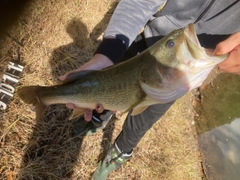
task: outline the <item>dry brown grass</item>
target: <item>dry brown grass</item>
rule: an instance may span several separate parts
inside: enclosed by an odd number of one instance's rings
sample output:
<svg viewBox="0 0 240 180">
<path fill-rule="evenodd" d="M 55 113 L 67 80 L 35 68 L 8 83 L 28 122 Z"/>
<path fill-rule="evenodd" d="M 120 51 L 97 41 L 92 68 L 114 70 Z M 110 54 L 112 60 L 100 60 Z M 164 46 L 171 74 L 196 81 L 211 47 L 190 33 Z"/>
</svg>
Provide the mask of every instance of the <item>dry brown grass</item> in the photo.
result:
<svg viewBox="0 0 240 180">
<path fill-rule="evenodd" d="M 0 165 L 0 179 L 41 179 L 78 179 L 85 180 L 89 178 L 96 168 L 98 159 L 104 154 L 120 132 L 124 117 L 111 121 L 104 131 L 88 137 L 72 135 L 73 128 L 78 124 L 78 120 L 66 121 L 69 111 L 63 105 L 50 107 L 42 121 L 35 122 L 35 114 L 31 107 L 21 101 L 15 95 L 8 108 L 1 117 L 0 124 L 0 135 L 1 141 L 0 154 L 1 158 Z M 3 38 L 0 45 L 0 67 L 1 73 L 9 60 L 18 62 L 20 53 L 20 63 L 26 65 L 19 85 L 51 85 L 57 82 L 58 76 L 81 65 L 91 57 L 98 44 L 104 30 L 110 18 L 116 3 L 108 0 L 64 0 L 60 1 L 54 0 L 43 0 L 41 1 L 32 1 L 27 9 L 20 19 L 8 33 L 23 44 L 23 48 L 7 36 Z M 145 136 L 136 148 L 132 159 L 122 167 L 110 175 L 108 179 L 124 179 L 147 180 L 151 179 L 174 180 L 196 180 L 201 178 L 199 154 L 193 128 L 190 122 L 192 118 L 191 104 L 191 93 L 176 102 L 168 112 Z"/>
</svg>

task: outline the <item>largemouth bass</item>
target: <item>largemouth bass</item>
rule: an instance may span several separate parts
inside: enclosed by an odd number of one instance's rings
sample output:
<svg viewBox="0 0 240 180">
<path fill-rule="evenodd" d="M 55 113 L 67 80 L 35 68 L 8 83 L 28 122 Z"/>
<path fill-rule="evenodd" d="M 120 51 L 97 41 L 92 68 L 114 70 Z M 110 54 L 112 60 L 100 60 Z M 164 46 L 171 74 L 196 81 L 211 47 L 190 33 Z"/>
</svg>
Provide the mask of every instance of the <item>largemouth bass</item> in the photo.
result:
<svg viewBox="0 0 240 180">
<path fill-rule="evenodd" d="M 84 113 L 86 109 L 94 109 L 97 104 L 101 104 L 106 109 L 114 111 L 129 111 L 133 108 L 132 115 L 138 114 L 145 110 L 149 105 L 160 103 L 167 103 L 175 100 L 181 97 L 186 93 L 194 88 L 199 87 L 206 78 L 212 69 L 219 63 L 226 59 L 228 55 L 218 56 L 209 55 L 208 50 L 201 47 L 196 35 L 193 23 L 186 27 L 174 31 L 138 55 L 126 61 L 101 70 L 88 73 L 84 72 L 74 81 L 63 84 L 48 87 L 34 86 L 21 87 L 17 92 L 19 96 L 25 103 L 32 104 L 36 106 L 37 113 L 42 113 L 50 104 L 61 104 L 72 103 L 81 108 L 77 108 L 73 112 L 72 118 L 80 115 Z"/>
</svg>

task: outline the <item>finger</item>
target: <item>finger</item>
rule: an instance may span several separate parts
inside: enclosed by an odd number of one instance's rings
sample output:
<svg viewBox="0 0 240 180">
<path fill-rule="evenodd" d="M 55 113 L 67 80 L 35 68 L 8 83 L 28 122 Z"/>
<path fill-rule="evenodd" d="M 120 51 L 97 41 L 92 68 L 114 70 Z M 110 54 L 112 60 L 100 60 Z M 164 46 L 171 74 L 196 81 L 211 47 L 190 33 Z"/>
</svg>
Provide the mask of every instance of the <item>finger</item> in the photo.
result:
<svg viewBox="0 0 240 180">
<path fill-rule="evenodd" d="M 92 117 L 92 110 L 90 110 L 84 114 L 84 118 L 87 122 L 91 121 Z"/>
<path fill-rule="evenodd" d="M 220 72 L 226 72 L 240 74 L 240 65 L 236 65 L 238 66 L 234 66 L 222 69 L 219 68 Z"/>
<path fill-rule="evenodd" d="M 74 81 L 75 80 L 79 79 L 84 76 L 85 76 L 90 73 L 94 71 L 95 70 L 81 70 L 77 69 L 77 70 L 72 71 L 65 75 L 59 77 L 59 79 L 65 83 Z"/>
<path fill-rule="evenodd" d="M 69 109 L 73 109 L 77 107 L 73 104 L 71 103 L 66 103 L 66 107 Z"/>
<path fill-rule="evenodd" d="M 225 69 L 228 68 L 232 66 L 240 65 L 240 48 L 236 49 L 235 49 L 230 53 L 228 58 L 224 61 L 217 66 L 221 69 Z"/>
<path fill-rule="evenodd" d="M 62 82 L 63 81 L 67 78 L 68 75 L 72 73 L 72 71 L 69 72 L 61 76 L 59 76 L 59 78 Z"/>
<path fill-rule="evenodd" d="M 67 73 L 61 76 L 59 76 L 59 78 L 61 81 L 65 81 L 69 79 L 70 77 L 71 79 L 71 74 L 73 74 L 80 71 L 80 69 L 76 69 L 71 71 L 70 71 Z"/>
<path fill-rule="evenodd" d="M 61 75 L 63 76 L 59 76 L 59 80 L 62 81 L 64 81 L 66 77 L 66 75 Z"/>
<path fill-rule="evenodd" d="M 205 47 L 205 51 L 207 55 L 212 56 L 214 55 L 214 50 L 212 49 L 206 49 Z"/>
<path fill-rule="evenodd" d="M 231 35 L 230 37 L 223 41 L 219 43 L 216 47 L 214 54 L 216 55 L 220 55 L 228 53 L 234 49 L 234 48 L 240 44 L 240 32 L 238 32 L 236 33 Z"/>
<path fill-rule="evenodd" d="M 97 104 L 95 109 L 98 113 L 102 113 L 104 110 L 104 109 L 103 105 L 99 104 Z"/>
</svg>

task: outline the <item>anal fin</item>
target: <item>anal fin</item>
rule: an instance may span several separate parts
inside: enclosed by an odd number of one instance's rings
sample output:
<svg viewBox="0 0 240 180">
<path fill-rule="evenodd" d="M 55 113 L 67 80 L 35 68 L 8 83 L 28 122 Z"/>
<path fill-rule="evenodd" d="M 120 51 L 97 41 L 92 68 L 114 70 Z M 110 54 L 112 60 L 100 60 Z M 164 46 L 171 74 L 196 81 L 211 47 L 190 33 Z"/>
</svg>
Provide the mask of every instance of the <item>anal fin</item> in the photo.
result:
<svg viewBox="0 0 240 180">
<path fill-rule="evenodd" d="M 36 105 L 35 106 L 36 117 L 36 121 L 37 121 L 41 120 L 44 115 L 47 108 L 47 106 L 43 104 L 39 103 Z"/>
<path fill-rule="evenodd" d="M 88 110 L 89 112 L 89 109 L 81 108 L 74 108 L 71 115 L 70 114 L 69 120 L 71 120 L 86 113 Z"/>
</svg>

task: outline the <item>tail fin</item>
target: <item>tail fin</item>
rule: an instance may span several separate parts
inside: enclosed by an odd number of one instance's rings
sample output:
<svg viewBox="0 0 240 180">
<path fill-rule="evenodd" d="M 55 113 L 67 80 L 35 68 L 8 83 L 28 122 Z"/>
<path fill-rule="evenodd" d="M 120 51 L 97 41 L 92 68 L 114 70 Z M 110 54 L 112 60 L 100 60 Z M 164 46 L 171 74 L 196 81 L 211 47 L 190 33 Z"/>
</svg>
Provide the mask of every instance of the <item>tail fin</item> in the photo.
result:
<svg viewBox="0 0 240 180">
<path fill-rule="evenodd" d="M 39 100 L 37 93 L 41 87 L 37 86 L 24 86 L 26 87 L 22 87 L 19 89 L 17 91 L 18 96 L 22 99 L 25 103 L 30 104 L 36 105 L 40 103 Z"/>
<path fill-rule="evenodd" d="M 38 92 L 43 88 L 39 86 L 25 86 L 27 87 L 22 87 L 17 90 L 17 93 L 20 98 L 27 104 L 33 104 L 35 106 L 36 112 L 36 120 L 40 120 L 42 116 L 43 116 L 45 111 L 47 107 L 41 100 L 42 99 L 38 96 Z"/>
</svg>

